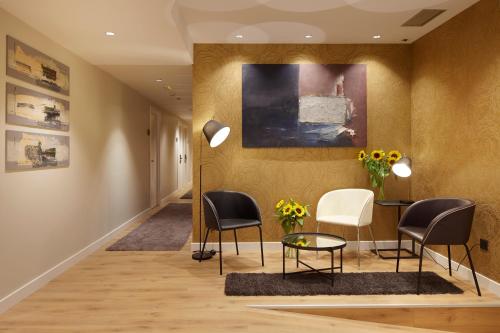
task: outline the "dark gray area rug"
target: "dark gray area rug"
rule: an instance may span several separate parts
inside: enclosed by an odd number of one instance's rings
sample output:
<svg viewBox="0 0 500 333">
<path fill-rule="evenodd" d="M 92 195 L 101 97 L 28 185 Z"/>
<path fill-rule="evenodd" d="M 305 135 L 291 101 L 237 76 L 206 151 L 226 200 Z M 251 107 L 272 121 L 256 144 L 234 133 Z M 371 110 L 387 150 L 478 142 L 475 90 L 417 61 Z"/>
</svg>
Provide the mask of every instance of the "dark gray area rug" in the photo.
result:
<svg viewBox="0 0 500 333">
<path fill-rule="evenodd" d="M 339 273 L 335 275 L 333 288 L 330 281 L 316 273 L 288 275 L 284 281 L 281 273 L 231 273 L 226 276 L 225 287 L 225 294 L 229 296 L 285 296 L 298 295 L 302 296 L 311 295 L 393 295 L 416 294 L 417 280 L 417 272 L 364 272 L 360 273 Z M 462 294 L 462 290 L 433 272 L 422 272 L 421 289 L 421 294 Z"/>
<path fill-rule="evenodd" d="M 190 190 L 184 194 L 180 199 L 192 199 L 192 190 Z"/>
<path fill-rule="evenodd" d="M 169 204 L 127 235 L 106 249 L 108 251 L 177 251 L 181 249 L 187 241 L 192 230 L 192 204 Z"/>
</svg>

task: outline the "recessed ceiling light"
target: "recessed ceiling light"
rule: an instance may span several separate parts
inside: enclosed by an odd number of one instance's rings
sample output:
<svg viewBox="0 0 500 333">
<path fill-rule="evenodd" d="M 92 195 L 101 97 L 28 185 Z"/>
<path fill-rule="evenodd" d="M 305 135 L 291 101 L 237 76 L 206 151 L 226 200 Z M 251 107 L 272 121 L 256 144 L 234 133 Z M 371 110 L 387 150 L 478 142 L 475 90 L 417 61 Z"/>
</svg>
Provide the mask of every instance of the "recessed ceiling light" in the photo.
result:
<svg viewBox="0 0 500 333">
<path fill-rule="evenodd" d="M 307 39 L 309 39 L 313 37 L 312 35 L 305 35 L 304 37 Z"/>
<path fill-rule="evenodd" d="M 383 36 L 379 35 L 375 35 L 374 34 L 373 39 L 379 39 Z"/>
<path fill-rule="evenodd" d="M 237 35 L 234 36 L 234 37 L 239 39 L 243 39 L 243 35 L 239 34 Z"/>
<path fill-rule="evenodd" d="M 104 33 L 106 34 L 104 35 L 109 36 L 115 36 L 115 33 L 110 31 L 108 31 Z"/>
<path fill-rule="evenodd" d="M 158 79 L 156 79 L 155 82 L 162 82 L 164 81 L 160 78 Z"/>
</svg>

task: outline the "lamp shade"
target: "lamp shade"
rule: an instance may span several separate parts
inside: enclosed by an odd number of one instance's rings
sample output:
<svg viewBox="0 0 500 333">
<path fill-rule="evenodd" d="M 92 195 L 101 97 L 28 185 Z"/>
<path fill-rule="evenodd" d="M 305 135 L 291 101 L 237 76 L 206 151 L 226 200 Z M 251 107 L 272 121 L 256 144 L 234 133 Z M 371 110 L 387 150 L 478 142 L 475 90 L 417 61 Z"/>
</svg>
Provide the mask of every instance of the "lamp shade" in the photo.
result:
<svg viewBox="0 0 500 333">
<path fill-rule="evenodd" d="M 228 136 L 230 132 L 230 128 L 227 126 L 219 122 L 214 120 L 210 120 L 205 124 L 203 128 L 203 132 L 206 138 L 209 143 L 210 147 L 214 148 L 218 146 L 225 141 Z"/>
<path fill-rule="evenodd" d="M 392 170 L 395 175 L 401 177 L 405 178 L 411 176 L 412 172 L 411 167 L 411 159 L 407 157 L 403 157 L 397 162 L 392 166 Z"/>
</svg>

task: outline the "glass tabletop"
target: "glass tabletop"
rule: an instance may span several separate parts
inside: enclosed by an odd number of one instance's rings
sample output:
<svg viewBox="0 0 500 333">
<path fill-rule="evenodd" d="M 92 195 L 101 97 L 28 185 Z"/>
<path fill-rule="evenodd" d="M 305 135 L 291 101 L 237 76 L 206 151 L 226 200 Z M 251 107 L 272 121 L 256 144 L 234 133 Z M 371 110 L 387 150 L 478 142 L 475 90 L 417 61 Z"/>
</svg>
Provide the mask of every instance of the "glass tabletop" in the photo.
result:
<svg viewBox="0 0 500 333">
<path fill-rule="evenodd" d="M 342 237 L 330 234 L 318 233 L 309 233 L 306 232 L 302 233 L 294 233 L 283 236 L 282 242 L 285 246 L 295 248 L 301 249 L 318 250 L 327 250 L 338 249 L 342 248 L 346 246 L 346 240 Z"/>
</svg>

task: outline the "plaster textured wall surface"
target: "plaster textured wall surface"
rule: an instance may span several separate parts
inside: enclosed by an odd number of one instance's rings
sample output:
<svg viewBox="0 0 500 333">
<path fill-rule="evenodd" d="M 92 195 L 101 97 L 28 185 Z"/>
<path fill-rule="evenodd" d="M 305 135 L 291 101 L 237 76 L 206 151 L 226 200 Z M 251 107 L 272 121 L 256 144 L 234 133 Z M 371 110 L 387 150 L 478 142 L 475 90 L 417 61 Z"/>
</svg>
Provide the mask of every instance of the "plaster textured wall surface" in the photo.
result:
<svg viewBox="0 0 500 333">
<path fill-rule="evenodd" d="M 469 245 L 478 244 L 481 237 L 490 241 L 490 252 L 479 251 L 479 246 L 472 251 L 476 269 L 487 276 L 500 281 L 500 182 L 500 155 L 498 151 L 500 144 L 500 8 L 497 0 L 483 0 L 416 42 L 413 52 L 412 107 L 412 149 L 414 165 L 414 173 L 412 177 L 412 197 L 416 199 L 441 196 L 455 196 L 473 199 L 478 205 Z M 452 252 L 454 260 L 460 261 L 466 252 L 457 246 Z M 445 249 L 437 248 L 445 255 Z"/>
<path fill-rule="evenodd" d="M 329 64 L 362 63 L 367 65 L 368 113 L 368 148 L 396 148 L 410 154 L 410 98 L 411 46 L 401 45 L 221 45 L 198 44 L 194 50 L 193 92 L 194 202 L 194 240 L 198 240 L 198 226 L 200 141 L 203 124 L 213 117 L 231 126 L 231 133 L 226 143 L 212 150 L 204 139 L 201 160 L 203 167 L 202 190 L 228 189 L 246 192 L 255 198 L 262 210 L 264 222 L 264 237 L 266 241 L 277 241 L 281 239 L 282 231 L 274 215 L 274 205 L 279 199 L 291 197 L 302 202 L 311 204 L 312 217 L 307 219 L 305 230 L 313 230 L 316 226 L 314 218 L 316 205 L 321 195 L 330 190 L 351 187 L 369 188 L 367 173 L 356 159 L 358 148 L 242 148 L 242 64 L 268 64 L 310 63 Z M 396 210 L 376 206 L 374 210 L 374 231 L 377 239 L 395 239 Z M 388 198 L 408 198 L 408 182 L 404 180 L 395 181 L 391 176 L 387 181 L 386 192 Z M 239 232 L 239 241 L 258 241 L 258 231 L 249 229 Z M 321 229 L 354 239 L 356 231 L 334 227 Z M 363 238 L 369 239 L 368 231 L 364 229 Z M 232 235 L 228 233 L 226 241 L 232 241 Z"/>
</svg>

